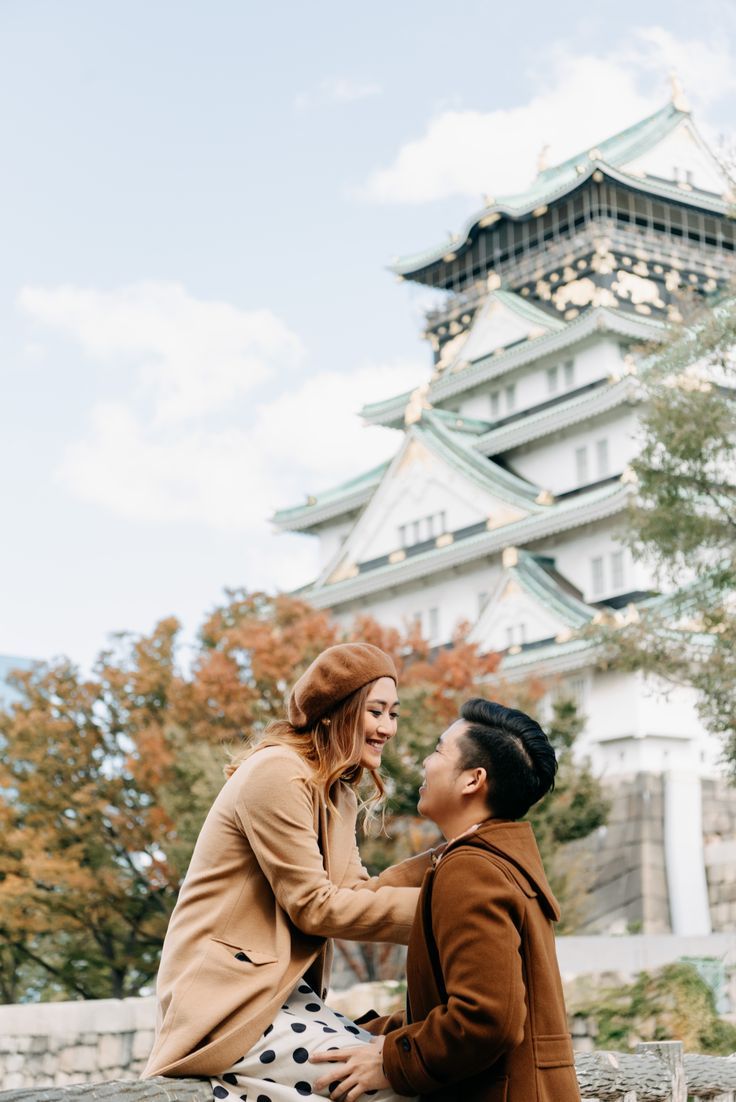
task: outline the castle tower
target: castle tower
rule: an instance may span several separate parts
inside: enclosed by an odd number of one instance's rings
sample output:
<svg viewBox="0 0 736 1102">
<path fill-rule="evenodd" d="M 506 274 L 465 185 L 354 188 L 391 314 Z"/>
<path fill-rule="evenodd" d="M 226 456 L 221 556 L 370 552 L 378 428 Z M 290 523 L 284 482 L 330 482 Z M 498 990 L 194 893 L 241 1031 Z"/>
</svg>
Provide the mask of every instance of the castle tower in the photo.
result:
<svg viewBox="0 0 736 1102">
<path fill-rule="evenodd" d="M 425 387 L 363 408 L 365 422 L 397 429 L 397 451 L 392 461 L 276 515 L 278 527 L 319 536 L 323 568 L 304 596 L 348 624 L 360 612 L 396 626 L 417 619 L 432 643 L 445 644 L 459 620 L 471 621 L 482 648 L 501 652 L 505 679 L 541 678 L 575 697 L 587 721 L 581 749 L 627 803 L 598 845 L 597 901 L 588 928 L 706 933 L 723 922 L 715 905 L 716 872 L 705 873 L 701 791 L 716 782 L 719 745 L 699 725 L 691 695 L 634 674 L 601 668 L 595 646 L 576 634 L 599 615 L 633 617 L 642 603 L 667 605 L 647 571 L 620 542 L 628 503 L 634 491 L 628 466 L 636 451 L 638 349 L 659 340 L 688 295 L 708 296 L 731 280 L 736 270 L 733 181 L 702 138 L 678 97 L 655 114 L 557 166 L 542 169 L 526 193 L 491 199 L 450 241 L 394 263 L 396 275 L 446 292 L 442 305 L 427 314 L 425 332 L 433 359 Z"/>
</svg>

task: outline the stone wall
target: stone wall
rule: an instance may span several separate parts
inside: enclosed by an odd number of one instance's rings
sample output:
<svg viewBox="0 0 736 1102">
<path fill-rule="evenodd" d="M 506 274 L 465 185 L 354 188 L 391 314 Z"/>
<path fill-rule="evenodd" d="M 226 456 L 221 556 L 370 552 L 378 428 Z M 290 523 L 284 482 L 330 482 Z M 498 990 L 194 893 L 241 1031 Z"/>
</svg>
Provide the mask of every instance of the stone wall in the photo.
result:
<svg viewBox="0 0 736 1102">
<path fill-rule="evenodd" d="M 736 840 L 736 790 L 724 780 L 703 780 L 703 827 L 705 847 L 705 861 L 711 919 L 714 930 L 736 931 Z"/>
<path fill-rule="evenodd" d="M 138 1078 L 152 1047 L 155 1011 L 154 998 L 131 998 L 123 1000 L 101 1000 L 0 1006 L 0 1087 L 5 1090 L 27 1087 L 56 1086 L 109 1079 Z"/>
<path fill-rule="evenodd" d="M 125 999 L 49 1003 L 0 1005 L 0 1090 L 53 1086 L 109 1080 L 138 1078 L 145 1065 L 153 1043 L 156 1001 L 150 997 Z M 371 1007 L 383 1014 L 397 1009 L 403 1003 L 403 986 L 395 981 L 377 984 L 358 984 L 345 991 L 332 993 L 329 1005 L 350 1017 L 356 1017 Z"/>
<path fill-rule="evenodd" d="M 154 998 L 13 1005 L 0 1005 L 0 1090 L 8 1090 L 138 1078 L 152 1046 L 155 1014 Z M 631 981 L 639 971 L 655 969 L 668 962 L 685 958 L 717 961 L 725 971 L 722 1012 L 736 1016 L 736 938 L 723 934 L 700 938 L 680 938 L 672 936 L 564 937 L 557 940 L 558 959 L 570 1011 L 570 1027 L 576 1052 L 589 1053 L 595 1048 L 595 1023 L 576 1008 L 593 1002 L 598 989 Z M 346 990 L 331 992 L 329 1002 L 335 1009 L 354 1019 L 371 1007 L 380 1013 L 389 1013 L 403 1005 L 404 987 L 400 982 L 357 984 Z"/>
<path fill-rule="evenodd" d="M 585 934 L 667 933 L 671 929 L 670 922 L 664 848 L 664 822 L 663 777 L 655 774 L 640 774 L 634 777 L 618 779 L 615 786 L 609 786 L 606 793 L 611 803 L 607 824 L 592 835 L 565 847 L 565 860 L 573 876 L 579 877 L 581 892 L 586 894 L 580 905 L 579 932 Z"/>
<path fill-rule="evenodd" d="M 155 1010 L 153 998 L 123 999 L 0 1006 L 0 1091 L 139 1078 L 152 1046 Z M 357 984 L 349 990 L 332 994 L 329 1005 L 350 1017 L 358 1016 L 370 1007 L 381 1013 L 390 1013 L 403 1004 L 403 988 L 400 983 Z M 580 1015 L 571 1021 L 575 1050 L 587 1052 L 594 1048 L 593 1023 Z"/>
</svg>

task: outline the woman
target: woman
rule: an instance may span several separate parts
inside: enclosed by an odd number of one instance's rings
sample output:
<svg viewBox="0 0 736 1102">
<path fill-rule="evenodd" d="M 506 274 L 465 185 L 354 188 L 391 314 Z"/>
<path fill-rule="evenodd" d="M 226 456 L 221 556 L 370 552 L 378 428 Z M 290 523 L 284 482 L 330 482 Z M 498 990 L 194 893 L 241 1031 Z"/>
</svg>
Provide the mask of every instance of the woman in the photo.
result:
<svg viewBox="0 0 736 1102">
<path fill-rule="evenodd" d="M 307 1057 L 320 1048 L 371 1040 L 358 1027 L 339 1019 L 324 1006 L 332 955 L 331 937 L 407 943 L 421 880 L 431 855 L 421 855 L 370 879 L 362 866 L 355 838 L 357 807 L 355 788 L 365 770 L 370 771 L 380 795 L 384 789 L 377 773 L 384 744 L 395 734 L 398 715 L 395 666 L 389 656 L 370 644 L 342 644 L 323 651 L 294 686 L 288 704 L 288 720 L 271 724 L 257 747 L 241 755 L 206 818 L 168 928 L 157 983 L 158 1012 L 156 1040 L 143 1076 L 212 1076 L 216 1098 L 246 1097 L 254 1102 L 288 1102 L 312 1093 Z"/>
</svg>

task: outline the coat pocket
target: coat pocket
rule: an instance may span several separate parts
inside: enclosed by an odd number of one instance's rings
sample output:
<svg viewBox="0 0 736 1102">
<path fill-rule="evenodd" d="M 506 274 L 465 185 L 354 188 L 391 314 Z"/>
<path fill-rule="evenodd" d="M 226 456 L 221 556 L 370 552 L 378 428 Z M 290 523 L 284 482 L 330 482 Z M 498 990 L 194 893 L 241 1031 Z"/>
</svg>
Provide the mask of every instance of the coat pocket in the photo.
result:
<svg viewBox="0 0 736 1102">
<path fill-rule="evenodd" d="M 569 1034 L 561 1034 L 557 1035 L 545 1035 L 537 1036 L 534 1040 L 535 1055 L 537 1067 L 542 1068 L 549 1068 L 574 1066 L 574 1058 L 571 1039 Z"/>
<path fill-rule="evenodd" d="M 262 965 L 277 962 L 278 958 L 275 954 L 238 944 L 233 941 L 218 937 L 211 937 L 210 940 L 225 947 L 230 950 L 234 958 L 239 961 L 251 963 L 257 965 Z"/>
</svg>

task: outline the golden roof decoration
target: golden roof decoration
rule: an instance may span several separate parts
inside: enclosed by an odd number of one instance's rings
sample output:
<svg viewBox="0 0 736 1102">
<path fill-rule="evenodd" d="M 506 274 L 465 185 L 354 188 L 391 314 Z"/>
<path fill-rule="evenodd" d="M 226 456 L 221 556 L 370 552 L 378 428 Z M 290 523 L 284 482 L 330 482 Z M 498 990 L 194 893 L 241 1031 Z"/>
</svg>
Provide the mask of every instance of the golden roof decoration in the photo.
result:
<svg viewBox="0 0 736 1102">
<path fill-rule="evenodd" d="M 431 408 L 427 395 L 429 387 L 428 382 L 413 390 L 404 411 L 404 422 L 407 427 L 421 421 L 424 410 Z"/>
</svg>

